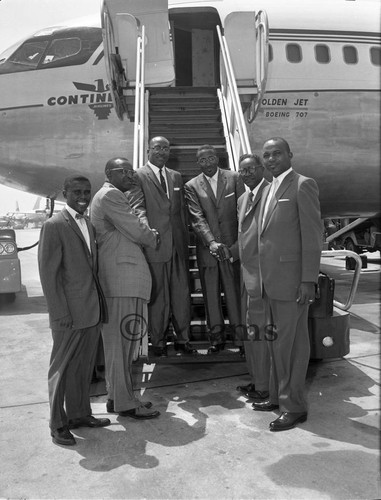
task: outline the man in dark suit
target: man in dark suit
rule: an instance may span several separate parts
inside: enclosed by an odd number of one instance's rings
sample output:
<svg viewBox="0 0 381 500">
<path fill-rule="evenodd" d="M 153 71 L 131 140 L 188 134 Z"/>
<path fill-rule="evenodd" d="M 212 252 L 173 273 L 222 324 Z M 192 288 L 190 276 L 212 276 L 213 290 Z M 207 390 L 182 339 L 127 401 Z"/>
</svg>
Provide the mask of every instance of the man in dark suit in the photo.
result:
<svg viewBox="0 0 381 500">
<path fill-rule="evenodd" d="M 100 332 L 100 322 L 106 320 L 106 306 L 97 275 L 97 252 L 93 226 L 83 217 L 91 199 L 91 185 L 87 178 L 78 175 L 67 178 L 64 183 L 63 193 L 67 203 L 63 210 L 44 223 L 41 232 L 38 254 L 39 271 L 42 287 L 47 303 L 53 340 L 53 345 L 48 376 L 50 411 L 50 428 L 53 442 L 62 445 L 75 445 L 76 441 L 70 430 L 81 426 L 92 427 L 102 427 L 111 424 L 109 419 L 97 419 L 91 415 L 90 396 L 90 386 Z"/>
<path fill-rule="evenodd" d="M 170 154 L 170 143 L 165 137 L 158 136 L 151 139 L 149 143 L 147 164 L 137 170 L 137 178 L 141 188 L 130 192 L 129 197 L 132 205 L 141 219 L 160 233 L 160 244 L 156 249 L 145 247 L 145 254 L 152 276 L 152 287 L 151 298 L 148 306 L 149 322 L 149 328 L 154 354 L 158 356 L 167 356 L 166 338 L 169 322 L 172 321 L 176 336 L 175 348 L 181 353 L 188 354 L 198 354 L 189 342 L 190 324 L 189 256 L 188 243 L 189 238 L 185 206 L 182 177 L 180 173 L 170 169 L 165 166 Z"/>
<path fill-rule="evenodd" d="M 315 298 L 315 287 L 318 277 L 322 245 L 323 229 L 321 220 L 318 187 L 314 180 L 298 174 L 292 169 L 291 162 L 293 156 L 288 143 L 282 138 L 276 137 L 265 141 L 263 148 L 263 160 L 265 167 L 273 174 L 273 181 L 263 192 L 259 218 L 259 260 L 263 291 L 267 311 L 268 331 L 271 361 L 270 386 L 270 396 L 268 401 L 253 403 L 254 409 L 260 411 L 271 411 L 279 407 L 281 413 L 280 417 L 270 423 L 270 431 L 281 431 L 290 429 L 307 419 L 307 404 L 304 396 L 305 382 L 310 352 L 308 328 L 308 308 Z"/>
<path fill-rule="evenodd" d="M 106 182 L 94 196 L 91 206 L 91 220 L 96 230 L 99 253 L 99 278 L 107 301 L 109 320 L 102 328 L 102 335 L 105 352 L 106 376 L 108 399 L 106 407 L 108 412 L 138 419 L 156 418 L 161 413 L 151 408 L 151 404 L 143 403 L 134 395 L 132 377 L 132 364 L 139 356 L 139 352 L 142 348 L 142 355 L 147 355 L 147 306 L 151 291 L 151 275 L 141 247 L 156 249 L 159 240 L 158 233 L 152 230 L 135 215 L 124 193 L 131 188 L 136 174 L 130 162 L 124 158 L 113 158 L 108 161 L 105 168 Z"/>
<path fill-rule="evenodd" d="M 265 304 L 262 297 L 259 270 L 258 243 L 258 220 L 260 203 L 264 188 L 270 183 L 263 177 L 264 168 L 259 157 L 254 154 L 245 154 L 240 159 L 238 172 L 249 190 L 244 193 L 238 200 L 238 245 L 242 276 L 244 320 L 247 326 L 247 338 L 244 342 L 246 361 L 251 379 L 251 384 L 244 386 L 237 386 L 238 390 L 244 393 L 246 397 L 256 400 L 261 400 L 269 398 L 270 355 L 266 340 L 265 323 Z"/>
<path fill-rule="evenodd" d="M 244 186 L 242 180 L 237 172 L 219 169 L 215 148 L 209 145 L 204 145 L 197 150 L 197 162 L 201 170 L 201 174 L 187 182 L 185 190 L 192 228 L 197 237 L 196 250 L 201 284 L 206 308 L 210 342 L 209 353 L 216 353 L 224 348 L 226 338 L 225 331 L 225 325 L 221 301 L 221 289 L 223 289 L 231 328 L 242 343 L 240 303 L 240 267 L 238 257 L 237 230 L 237 201 L 244 191 Z"/>
</svg>

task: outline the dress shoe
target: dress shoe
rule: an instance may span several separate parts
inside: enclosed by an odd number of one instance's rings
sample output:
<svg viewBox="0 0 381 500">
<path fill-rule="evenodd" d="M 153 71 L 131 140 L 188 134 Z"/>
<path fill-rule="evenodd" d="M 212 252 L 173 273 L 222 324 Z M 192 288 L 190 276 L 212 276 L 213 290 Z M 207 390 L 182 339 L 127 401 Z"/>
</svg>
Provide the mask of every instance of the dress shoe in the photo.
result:
<svg viewBox="0 0 381 500">
<path fill-rule="evenodd" d="M 236 390 L 245 394 L 248 392 L 255 391 L 255 385 L 251 383 L 247 384 L 249 385 L 240 385 L 236 387 Z"/>
<path fill-rule="evenodd" d="M 279 405 L 274 404 L 269 401 L 270 400 L 267 400 L 259 402 L 254 402 L 252 405 L 253 409 L 257 411 L 272 411 L 279 408 Z"/>
<path fill-rule="evenodd" d="M 194 355 L 198 354 L 198 351 L 188 342 L 184 343 L 186 344 L 174 344 L 175 351 L 178 351 L 185 354 L 190 354 Z"/>
<path fill-rule="evenodd" d="M 88 416 L 69 420 L 69 421 L 68 425 L 69 429 L 74 429 L 80 427 L 87 427 L 94 428 L 103 427 L 107 426 L 111 424 L 110 420 L 107 418 L 95 418 L 94 416 L 90 415 Z"/>
<path fill-rule="evenodd" d="M 154 347 L 152 348 L 154 356 L 159 357 L 166 357 L 168 356 L 167 351 L 167 347 L 165 346 L 163 347 Z"/>
<path fill-rule="evenodd" d="M 106 403 L 106 409 L 108 413 L 117 413 L 114 409 L 114 400 L 108 399 Z M 152 407 L 152 402 L 148 402 L 142 402 L 142 405 L 146 408 L 148 409 Z"/>
<path fill-rule="evenodd" d="M 152 410 L 148 409 L 143 405 L 139 406 L 130 410 L 119 412 L 119 416 L 124 417 L 129 417 L 140 420 L 146 419 L 150 419 L 158 417 L 160 414 L 160 412 L 156 410 Z"/>
<path fill-rule="evenodd" d="M 225 343 L 220 343 L 218 344 L 213 344 L 208 347 L 207 354 L 216 354 L 220 351 L 224 350 L 225 346 Z"/>
<path fill-rule="evenodd" d="M 270 423 L 270 431 L 274 432 L 288 430 L 293 428 L 299 423 L 305 422 L 307 419 L 307 413 L 305 412 L 294 413 L 288 412 L 283 412 L 277 419 Z"/>
<path fill-rule="evenodd" d="M 269 392 L 267 391 L 259 391 L 256 390 L 252 391 L 248 391 L 244 394 L 247 398 L 261 401 L 262 400 L 268 400 L 269 396 Z"/>
<path fill-rule="evenodd" d="M 67 427 L 63 427 L 53 430 L 51 430 L 51 434 L 53 443 L 66 446 L 72 446 L 76 444 L 76 440 Z"/>
</svg>

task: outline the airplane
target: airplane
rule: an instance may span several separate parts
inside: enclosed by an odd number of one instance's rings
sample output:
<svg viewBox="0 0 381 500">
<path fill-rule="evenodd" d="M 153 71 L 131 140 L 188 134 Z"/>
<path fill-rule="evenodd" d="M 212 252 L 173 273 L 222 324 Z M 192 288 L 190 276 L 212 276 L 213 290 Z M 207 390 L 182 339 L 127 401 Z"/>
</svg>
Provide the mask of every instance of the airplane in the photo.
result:
<svg viewBox="0 0 381 500">
<path fill-rule="evenodd" d="M 136 34 L 128 15 L 147 24 L 146 49 L 147 53 L 145 94 L 154 99 L 155 90 L 170 91 L 219 87 L 225 80 L 221 41 L 216 34 L 216 25 L 223 29 L 231 55 L 250 149 L 258 153 L 266 137 L 281 136 L 287 139 L 294 153 L 293 166 L 299 172 L 316 179 L 319 186 L 323 218 L 360 217 L 378 217 L 380 213 L 379 193 L 380 177 L 379 119 L 380 99 L 380 63 L 379 2 L 375 0 L 292 0 L 288 2 L 251 0 L 168 0 L 104 0 L 102 14 L 96 11 L 87 19 L 45 29 L 29 36 L 0 55 L 0 111 L 1 115 L 0 182 L 5 185 L 47 197 L 60 199 L 62 181 L 69 174 L 80 172 L 89 177 L 95 190 L 102 184 L 105 161 L 120 154 L 132 159 L 135 151 L 133 111 L 128 112 L 128 100 L 134 92 L 134 69 L 122 63 L 117 50 L 131 56 L 130 43 L 134 47 Z M 264 9 L 268 21 L 268 41 L 253 31 L 254 14 Z M 255 67 L 255 43 L 260 44 L 266 73 L 259 82 Z M 155 129 L 149 114 L 144 126 L 146 139 Z M 166 135 L 172 118 L 175 125 L 177 117 L 174 111 L 163 125 L 161 135 Z M 194 164 L 196 137 L 189 153 Z M 256 108 L 253 120 L 253 102 Z"/>
<path fill-rule="evenodd" d="M 0 227 L 16 229 L 35 228 L 42 227 L 43 222 L 45 222 L 49 216 L 51 211 L 49 200 L 46 199 L 44 208 L 41 208 L 41 203 L 42 197 L 38 196 L 31 211 L 20 211 L 18 201 L 16 201 L 16 207 L 14 212 L 9 211 L 5 214 L 0 215 Z M 53 213 L 58 213 L 64 204 L 57 201 L 53 210 Z"/>
</svg>

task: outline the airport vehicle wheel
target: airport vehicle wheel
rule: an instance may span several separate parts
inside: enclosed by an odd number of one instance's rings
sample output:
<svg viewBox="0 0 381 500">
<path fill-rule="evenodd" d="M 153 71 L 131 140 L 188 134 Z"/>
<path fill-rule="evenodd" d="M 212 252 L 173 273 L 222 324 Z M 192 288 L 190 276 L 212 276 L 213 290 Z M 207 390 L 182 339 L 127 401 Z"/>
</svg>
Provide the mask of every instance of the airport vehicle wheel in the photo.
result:
<svg viewBox="0 0 381 500">
<path fill-rule="evenodd" d="M 359 247 L 355 245 L 355 244 L 351 238 L 347 238 L 344 243 L 344 248 L 349 251 L 351 251 L 358 254 L 360 253 L 359 251 Z"/>
</svg>

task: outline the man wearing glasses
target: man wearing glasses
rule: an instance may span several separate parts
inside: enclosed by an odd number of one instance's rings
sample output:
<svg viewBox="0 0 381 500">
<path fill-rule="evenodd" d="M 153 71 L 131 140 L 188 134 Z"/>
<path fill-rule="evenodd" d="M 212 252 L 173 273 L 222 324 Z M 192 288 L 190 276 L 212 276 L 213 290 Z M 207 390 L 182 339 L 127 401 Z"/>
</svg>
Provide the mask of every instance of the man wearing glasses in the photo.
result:
<svg viewBox="0 0 381 500">
<path fill-rule="evenodd" d="M 230 326 L 234 333 L 241 338 L 240 285 L 240 266 L 238 258 L 237 231 L 237 201 L 244 191 L 244 186 L 241 178 L 236 172 L 220 169 L 215 149 L 209 145 L 202 145 L 197 152 L 197 162 L 201 171 L 200 175 L 190 180 L 185 187 L 186 195 L 192 228 L 197 237 L 196 250 L 201 283 L 207 315 L 210 345 L 208 354 L 217 353 L 224 348 L 226 339 L 224 318 L 221 301 L 221 291 L 224 291 L 225 299 Z"/>
<path fill-rule="evenodd" d="M 188 240 L 189 240 L 182 178 L 180 173 L 166 167 L 170 152 L 169 141 L 164 137 L 158 136 L 151 139 L 149 143 L 147 164 L 137 170 L 136 174 L 141 188 L 130 194 L 132 204 L 142 220 L 147 222 L 149 227 L 157 229 L 160 235 L 160 244 L 156 249 L 145 247 L 145 253 L 152 276 L 152 289 L 151 298 L 148 306 L 149 322 L 149 329 L 154 355 L 159 356 L 167 356 L 167 346 L 166 339 L 170 320 L 174 328 L 176 336 L 175 349 L 184 354 L 198 354 L 189 342 L 190 320 L 189 261 Z"/>
<path fill-rule="evenodd" d="M 247 397 L 257 402 L 269 398 L 270 357 L 265 330 L 265 305 L 262 295 L 259 271 L 258 240 L 258 226 L 259 208 L 263 190 L 269 183 L 264 177 L 264 168 L 259 157 L 252 153 L 241 156 L 238 171 L 248 189 L 238 200 L 238 243 L 241 266 L 243 291 L 243 305 L 245 321 L 247 325 L 247 338 L 244 342 L 246 361 L 251 380 L 248 385 L 238 386 L 237 390 L 241 392 Z"/>
<path fill-rule="evenodd" d="M 151 278 L 149 269 L 141 247 L 155 249 L 159 241 L 159 236 L 156 230 L 150 228 L 135 215 L 124 193 L 133 186 L 135 173 L 129 161 L 124 158 L 113 158 L 107 162 L 105 169 L 106 181 L 100 190 L 95 194 L 91 207 L 91 219 L 96 230 L 99 253 L 99 278 L 106 298 L 109 318 L 109 322 L 103 325 L 102 336 L 105 354 L 106 379 L 108 394 L 107 409 L 109 413 L 117 413 L 121 416 L 139 419 L 146 419 L 158 417 L 160 413 L 152 408 L 151 402 L 143 403 L 135 397 L 132 382 L 132 362 L 138 358 L 139 354 L 147 355 L 147 306 L 151 291 Z"/>
</svg>

